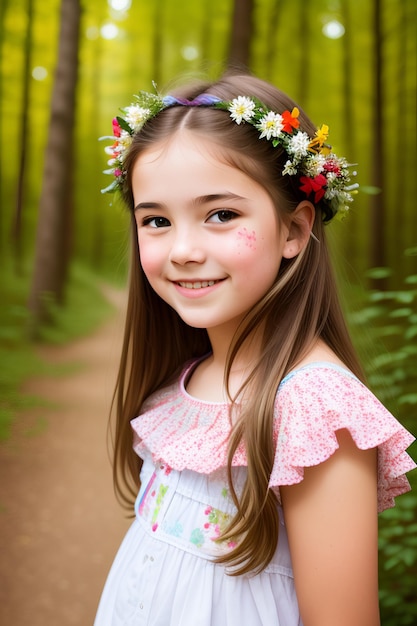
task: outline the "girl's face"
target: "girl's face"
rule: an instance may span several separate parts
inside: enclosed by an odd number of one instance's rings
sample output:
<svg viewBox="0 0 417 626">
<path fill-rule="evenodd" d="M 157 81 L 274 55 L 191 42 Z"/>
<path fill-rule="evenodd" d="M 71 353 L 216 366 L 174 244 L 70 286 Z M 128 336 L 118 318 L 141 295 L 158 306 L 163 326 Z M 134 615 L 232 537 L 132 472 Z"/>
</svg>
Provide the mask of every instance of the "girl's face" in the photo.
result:
<svg viewBox="0 0 417 626">
<path fill-rule="evenodd" d="M 238 169 L 225 163 L 221 156 L 221 148 L 208 139 L 184 130 L 179 132 L 167 142 L 153 146 L 139 156 L 133 168 L 132 181 L 141 265 L 150 284 L 157 294 L 175 310 L 187 325 L 207 329 L 211 338 L 216 333 L 225 338 L 235 331 L 239 322 L 270 288 L 275 281 L 282 257 L 285 253 L 288 229 L 279 221 L 271 198 L 260 185 Z"/>
</svg>

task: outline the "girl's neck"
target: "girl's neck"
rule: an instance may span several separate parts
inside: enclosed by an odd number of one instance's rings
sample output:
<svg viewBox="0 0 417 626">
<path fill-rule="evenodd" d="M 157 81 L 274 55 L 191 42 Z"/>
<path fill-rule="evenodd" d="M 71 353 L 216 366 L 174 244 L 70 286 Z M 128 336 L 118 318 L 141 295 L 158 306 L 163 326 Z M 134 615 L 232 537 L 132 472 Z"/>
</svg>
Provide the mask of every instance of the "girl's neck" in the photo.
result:
<svg viewBox="0 0 417 626">
<path fill-rule="evenodd" d="M 230 342 L 213 342 L 213 337 L 209 336 L 212 343 L 212 353 L 198 365 L 193 372 L 187 384 L 187 392 L 198 399 L 217 402 L 227 402 L 230 400 L 225 385 L 225 376 L 228 352 L 229 352 Z M 240 349 L 232 364 L 229 379 L 229 392 L 232 398 L 235 397 L 244 382 L 250 374 L 257 360 L 259 353 L 259 347 L 255 341 L 246 341 L 244 348 Z"/>
</svg>

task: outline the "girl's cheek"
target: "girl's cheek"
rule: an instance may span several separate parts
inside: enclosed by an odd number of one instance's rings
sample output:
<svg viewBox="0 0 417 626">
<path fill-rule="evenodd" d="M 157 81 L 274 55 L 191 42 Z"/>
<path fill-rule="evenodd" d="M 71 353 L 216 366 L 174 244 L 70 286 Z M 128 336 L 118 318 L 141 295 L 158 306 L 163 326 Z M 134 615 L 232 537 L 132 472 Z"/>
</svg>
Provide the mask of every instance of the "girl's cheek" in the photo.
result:
<svg viewBox="0 0 417 626">
<path fill-rule="evenodd" d="M 146 276 L 149 277 L 159 273 L 160 267 L 160 262 L 158 254 L 155 253 L 156 251 L 154 246 L 148 246 L 144 243 L 139 242 L 139 255 L 142 268 Z"/>
<path fill-rule="evenodd" d="M 252 262 L 255 253 L 259 252 L 259 247 L 257 239 L 257 235 L 255 231 L 242 226 L 235 234 L 233 249 L 233 255 L 239 258 L 242 263 L 246 262 Z"/>
<path fill-rule="evenodd" d="M 243 226 L 236 234 L 237 240 L 236 240 L 238 248 L 244 247 L 249 249 L 255 251 L 257 246 L 257 238 L 255 230 L 249 230 Z"/>
</svg>

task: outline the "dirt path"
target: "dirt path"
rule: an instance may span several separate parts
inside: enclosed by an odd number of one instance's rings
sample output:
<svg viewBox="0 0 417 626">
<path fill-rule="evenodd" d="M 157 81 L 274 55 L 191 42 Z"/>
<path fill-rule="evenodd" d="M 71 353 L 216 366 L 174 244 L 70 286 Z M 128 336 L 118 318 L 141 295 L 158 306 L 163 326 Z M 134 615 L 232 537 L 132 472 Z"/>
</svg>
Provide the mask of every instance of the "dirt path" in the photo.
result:
<svg viewBox="0 0 417 626">
<path fill-rule="evenodd" d="M 99 598 L 108 570 L 121 539 L 130 523 L 114 498 L 110 466 L 106 444 L 107 417 L 120 347 L 123 318 L 121 293 L 109 290 L 108 294 L 116 306 L 116 312 L 106 324 L 89 337 L 62 348 L 43 348 L 40 353 L 49 363 L 74 363 L 74 373 L 52 378 L 39 377 L 26 385 L 26 391 L 47 399 L 53 405 L 23 412 L 17 421 L 11 439 L 0 447 L 0 625 L 9 626 L 92 626 Z"/>
</svg>

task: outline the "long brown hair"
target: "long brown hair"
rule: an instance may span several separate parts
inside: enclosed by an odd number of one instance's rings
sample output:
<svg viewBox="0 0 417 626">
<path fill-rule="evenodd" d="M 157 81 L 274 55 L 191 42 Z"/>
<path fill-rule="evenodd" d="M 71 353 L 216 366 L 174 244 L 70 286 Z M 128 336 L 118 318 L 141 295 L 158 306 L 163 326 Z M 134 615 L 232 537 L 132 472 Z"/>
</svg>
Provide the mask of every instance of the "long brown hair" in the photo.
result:
<svg viewBox="0 0 417 626">
<path fill-rule="evenodd" d="M 279 528 L 276 497 L 268 485 L 274 459 L 273 424 L 277 389 L 282 379 L 304 356 L 315 340 L 321 338 L 361 380 L 363 375 L 350 339 L 339 302 L 323 228 L 328 216 L 325 203 L 317 204 L 313 232 L 319 242 L 312 239 L 294 260 L 283 260 L 275 284 L 245 317 L 230 347 L 225 375 L 226 387 L 233 361 L 252 335 L 257 334 L 261 347 L 259 359 L 239 392 L 246 398 L 231 428 L 228 453 L 228 470 L 230 489 L 238 511 L 220 539 L 240 538 L 235 549 L 216 560 L 233 567 L 233 574 L 262 571 L 272 558 L 277 545 Z M 260 141 L 258 132 L 248 124 L 238 126 L 231 121 L 227 113 L 207 107 L 176 106 L 165 110 L 147 122 L 141 131 L 136 134 L 125 162 L 127 176 L 123 197 L 132 214 L 132 247 L 129 294 L 124 341 L 115 394 L 116 415 L 114 439 L 114 483 L 119 498 L 130 506 L 137 493 L 141 461 L 133 451 L 130 420 L 140 414 L 143 403 L 150 394 L 173 380 L 187 360 L 207 354 L 211 349 L 206 330 L 189 327 L 151 288 L 141 268 L 133 209 L 131 172 L 138 155 L 155 143 L 165 141 L 181 127 L 202 135 L 219 144 L 226 159 L 264 187 L 273 199 L 279 218 L 285 220 L 303 198 L 294 177 L 282 175 L 286 155 L 266 141 Z M 256 97 L 272 110 L 281 112 L 296 105 L 291 99 L 271 85 L 252 76 L 231 74 L 211 84 L 193 84 L 175 94 L 190 99 L 207 92 L 224 100 L 230 100 L 240 95 Z M 245 446 L 247 457 L 247 478 L 241 495 L 234 491 L 232 476 L 232 458 L 242 440 Z M 316 128 L 301 110 L 299 127 L 313 137 Z"/>
</svg>

